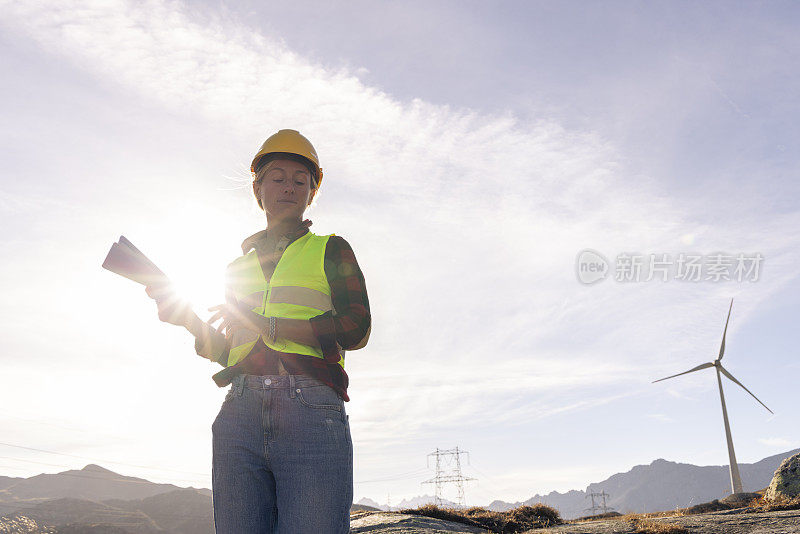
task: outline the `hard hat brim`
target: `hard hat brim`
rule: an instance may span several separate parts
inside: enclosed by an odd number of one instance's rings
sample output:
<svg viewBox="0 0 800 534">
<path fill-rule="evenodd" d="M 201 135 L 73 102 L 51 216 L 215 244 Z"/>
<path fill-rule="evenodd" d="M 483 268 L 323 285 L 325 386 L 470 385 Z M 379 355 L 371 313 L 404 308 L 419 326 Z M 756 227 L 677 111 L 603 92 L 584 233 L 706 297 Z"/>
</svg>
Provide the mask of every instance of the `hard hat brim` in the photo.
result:
<svg viewBox="0 0 800 534">
<path fill-rule="evenodd" d="M 296 130 L 288 129 L 282 129 L 268 138 L 262 145 L 254 157 L 251 164 L 251 171 L 255 176 L 256 172 L 256 164 L 260 164 L 262 158 L 269 155 L 278 153 L 299 156 L 304 158 L 311 163 L 312 173 L 317 188 L 322 182 L 323 174 L 322 169 L 319 165 L 319 160 L 316 151 L 310 141 Z"/>
<path fill-rule="evenodd" d="M 303 156 L 294 153 L 282 152 L 272 152 L 259 156 L 253 163 L 253 173 L 255 178 L 265 165 L 276 159 L 285 159 L 297 162 L 303 164 L 308 170 L 310 174 L 313 188 L 316 189 L 320 180 L 317 175 L 317 167 L 314 162 Z"/>
</svg>

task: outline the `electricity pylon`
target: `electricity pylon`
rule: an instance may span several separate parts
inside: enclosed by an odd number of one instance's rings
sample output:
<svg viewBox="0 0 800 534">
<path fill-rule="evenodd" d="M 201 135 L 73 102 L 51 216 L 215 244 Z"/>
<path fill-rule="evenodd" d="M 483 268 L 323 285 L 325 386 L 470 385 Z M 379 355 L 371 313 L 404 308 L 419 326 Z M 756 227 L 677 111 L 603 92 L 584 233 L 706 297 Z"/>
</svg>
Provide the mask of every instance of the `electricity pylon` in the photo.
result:
<svg viewBox="0 0 800 534">
<path fill-rule="evenodd" d="M 443 505 L 442 492 L 442 488 L 445 483 L 455 482 L 458 494 L 456 503 L 461 507 L 465 506 L 464 497 L 464 489 L 463 482 L 477 479 L 469 477 L 464 477 L 461 472 L 460 455 L 466 454 L 468 459 L 468 452 L 461 450 L 457 447 L 455 449 L 443 450 L 438 449 L 428 455 L 428 467 L 431 456 L 435 456 L 436 464 L 436 476 L 432 479 L 422 482 L 435 484 L 435 503 L 438 507 Z"/>
<path fill-rule="evenodd" d="M 592 507 L 585 510 L 592 512 L 591 515 L 596 515 L 596 511 L 602 510 L 602 513 L 605 514 L 609 511 L 613 511 L 613 508 L 608 507 L 606 504 L 606 497 L 609 496 L 604 490 L 600 493 L 592 492 L 586 495 L 587 498 L 591 496 L 592 503 Z M 596 504 L 595 500 L 596 496 L 598 499 L 602 498 L 602 505 Z"/>
</svg>

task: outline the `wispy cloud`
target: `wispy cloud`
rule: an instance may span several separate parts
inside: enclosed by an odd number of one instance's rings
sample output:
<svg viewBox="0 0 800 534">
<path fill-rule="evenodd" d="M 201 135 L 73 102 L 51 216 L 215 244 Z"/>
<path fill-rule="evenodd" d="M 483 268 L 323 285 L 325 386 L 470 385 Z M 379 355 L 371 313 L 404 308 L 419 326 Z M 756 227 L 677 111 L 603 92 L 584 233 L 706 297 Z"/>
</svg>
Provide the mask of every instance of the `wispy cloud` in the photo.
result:
<svg viewBox="0 0 800 534">
<path fill-rule="evenodd" d="M 687 395 L 682 391 L 673 388 L 669 388 L 665 391 L 672 397 L 684 400 L 696 400 L 695 398 Z"/>
<path fill-rule="evenodd" d="M 117 2 L 2 2 L 4 31 L 33 40 L 45 50 L 90 73 L 117 91 L 134 95 L 217 130 L 225 130 L 241 146 L 240 163 L 265 136 L 282 127 L 298 128 L 313 140 L 322 158 L 327 180 L 313 215 L 318 233 L 336 232 L 351 240 L 365 273 L 373 310 L 373 335 L 367 350 L 348 354 L 355 437 L 366 449 L 399 431 L 423 436 L 486 421 L 512 424 L 587 410 L 635 394 L 640 384 L 714 358 L 729 297 L 737 296 L 729 340 L 761 302 L 796 277 L 800 268 L 800 235 L 785 230 L 800 227 L 799 213 L 732 217 L 715 227 L 626 164 L 625 154 L 592 131 L 570 131 L 547 117 L 525 123 L 510 114 L 492 115 L 415 100 L 399 101 L 359 80 L 359 71 L 336 70 L 297 55 L 276 37 L 245 31 L 231 21 L 193 13 L 175 2 Z M 680 252 L 690 245 L 697 251 L 762 252 L 770 271 L 756 284 L 617 283 L 609 280 L 591 288 L 577 283 L 574 272 L 575 253 L 590 246 L 612 257 L 621 252 Z M 157 223 L 178 223 L 172 205 L 157 199 L 148 204 Z M 0 202 L 7 212 L 23 210 L 28 201 L 2 196 Z M 244 214 L 253 204 L 245 188 L 235 198 L 235 207 Z M 666 392 L 684 399 L 687 381 L 669 386 Z M 205 187 L 211 192 L 228 182 L 222 179 Z M 729 199 L 713 197 L 720 211 Z M 72 255 L 87 253 L 77 244 Z"/>
<path fill-rule="evenodd" d="M 758 442 L 770 447 L 779 448 L 787 448 L 792 446 L 792 442 L 790 440 L 779 437 L 771 437 L 767 438 L 759 438 Z"/>
<path fill-rule="evenodd" d="M 681 295 L 688 289 L 659 285 L 582 287 L 573 280 L 574 253 L 587 244 L 612 253 L 636 248 L 670 250 L 683 248 L 679 238 L 696 230 L 691 214 L 656 192 L 639 176 L 634 187 L 617 151 L 590 132 L 568 131 L 548 120 L 520 125 L 513 116 L 488 116 L 419 101 L 399 102 L 361 83 L 354 74 L 307 62 L 271 37 L 245 33 L 222 20 L 199 20 L 178 3 L 87 3 L 75 5 L 30 2 L 6 4 L 6 23 L 83 68 L 180 112 L 229 123 L 234 136 L 256 140 L 279 125 L 297 125 L 314 139 L 333 178 L 326 213 L 344 235 L 356 236 L 375 307 L 375 335 L 366 360 L 353 353 L 351 370 L 356 377 L 372 368 L 377 357 L 387 375 L 402 377 L 411 368 L 461 397 L 478 369 L 507 373 L 515 384 L 581 385 L 592 374 L 624 381 L 623 374 L 605 374 L 597 364 L 605 360 L 619 366 L 646 353 L 645 367 L 667 368 L 648 347 L 677 344 L 668 332 L 692 327 L 700 340 L 720 326 L 705 319 L 709 302 L 717 302 L 741 287 L 725 285 L 692 288 L 691 294 L 713 298 L 687 305 Z M 694 243 L 762 249 L 770 262 L 790 253 L 795 238 L 772 230 L 768 227 L 708 229 Z M 796 265 L 760 283 L 760 295 L 750 297 L 750 306 L 796 273 Z M 355 207 L 347 198 L 352 191 L 373 205 Z M 547 364 L 554 356 L 573 363 L 557 371 Z M 561 346 L 559 356 L 540 347 L 552 339 Z M 601 357 L 582 363 L 578 353 L 588 349 Z M 776 227 L 792 223 L 787 219 L 773 222 Z"/>
</svg>

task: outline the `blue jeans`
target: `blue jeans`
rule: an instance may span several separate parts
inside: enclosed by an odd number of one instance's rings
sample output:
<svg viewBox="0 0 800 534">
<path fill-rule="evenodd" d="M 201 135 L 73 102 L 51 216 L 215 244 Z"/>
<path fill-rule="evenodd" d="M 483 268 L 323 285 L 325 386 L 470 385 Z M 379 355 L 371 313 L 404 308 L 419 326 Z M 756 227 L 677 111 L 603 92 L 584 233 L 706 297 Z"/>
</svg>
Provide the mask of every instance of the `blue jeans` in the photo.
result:
<svg viewBox="0 0 800 534">
<path fill-rule="evenodd" d="M 212 476 L 214 519 L 217 534 L 345 534 L 349 532 L 349 514 L 353 499 L 352 444 L 348 419 L 342 398 L 330 387 L 315 379 L 299 375 L 270 376 L 239 375 L 235 379 L 212 426 L 213 454 Z"/>
</svg>

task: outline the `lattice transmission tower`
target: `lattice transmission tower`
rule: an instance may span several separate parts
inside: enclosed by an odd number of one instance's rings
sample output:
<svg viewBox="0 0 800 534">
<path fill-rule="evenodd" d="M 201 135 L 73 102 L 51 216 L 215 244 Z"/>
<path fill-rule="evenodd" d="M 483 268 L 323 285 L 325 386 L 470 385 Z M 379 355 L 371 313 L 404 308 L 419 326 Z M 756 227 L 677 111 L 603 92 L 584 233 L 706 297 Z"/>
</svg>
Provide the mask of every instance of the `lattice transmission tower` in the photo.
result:
<svg viewBox="0 0 800 534">
<path fill-rule="evenodd" d="M 606 506 L 606 497 L 611 496 L 603 490 L 601 493 L 591 492 L 585 496 L 587 497 L 591 497 L 592 507 L 585 510 L 591 512 L 591 515 L 597 515 L 597 512 L 602 511 L 603 514 L 613 511 L 613 508 Z M 595 497 L 599 500 L 602 499 L 602 505 L 598 501 L 596 505 Z"/>
<path fill-rule="evenodd" d="M 430 457 L 434 455 L 436 466 L 436 476 L 429 480 L 422 482 L 423 484 L 430 483 L 435 484 L 435 503 L 438 507 L 443 505 L 442 490 L 444 484 L 454 482 L 456 486 L 458 494 L 456 503 L 461 507 L 465 506 L 464 497 L 464 482 L 477 479 L 470 477 L 464 477 L 461 472 L 461 466 L 460 457 L 462 454 L 467 455 L 467 461 L 469 461 L 468 452 L 461 450 L 457 446 L 456 448 L 447 450 L 437 449 L 427 457 L 428 467 L 430 467 Z"/>
</svg>

